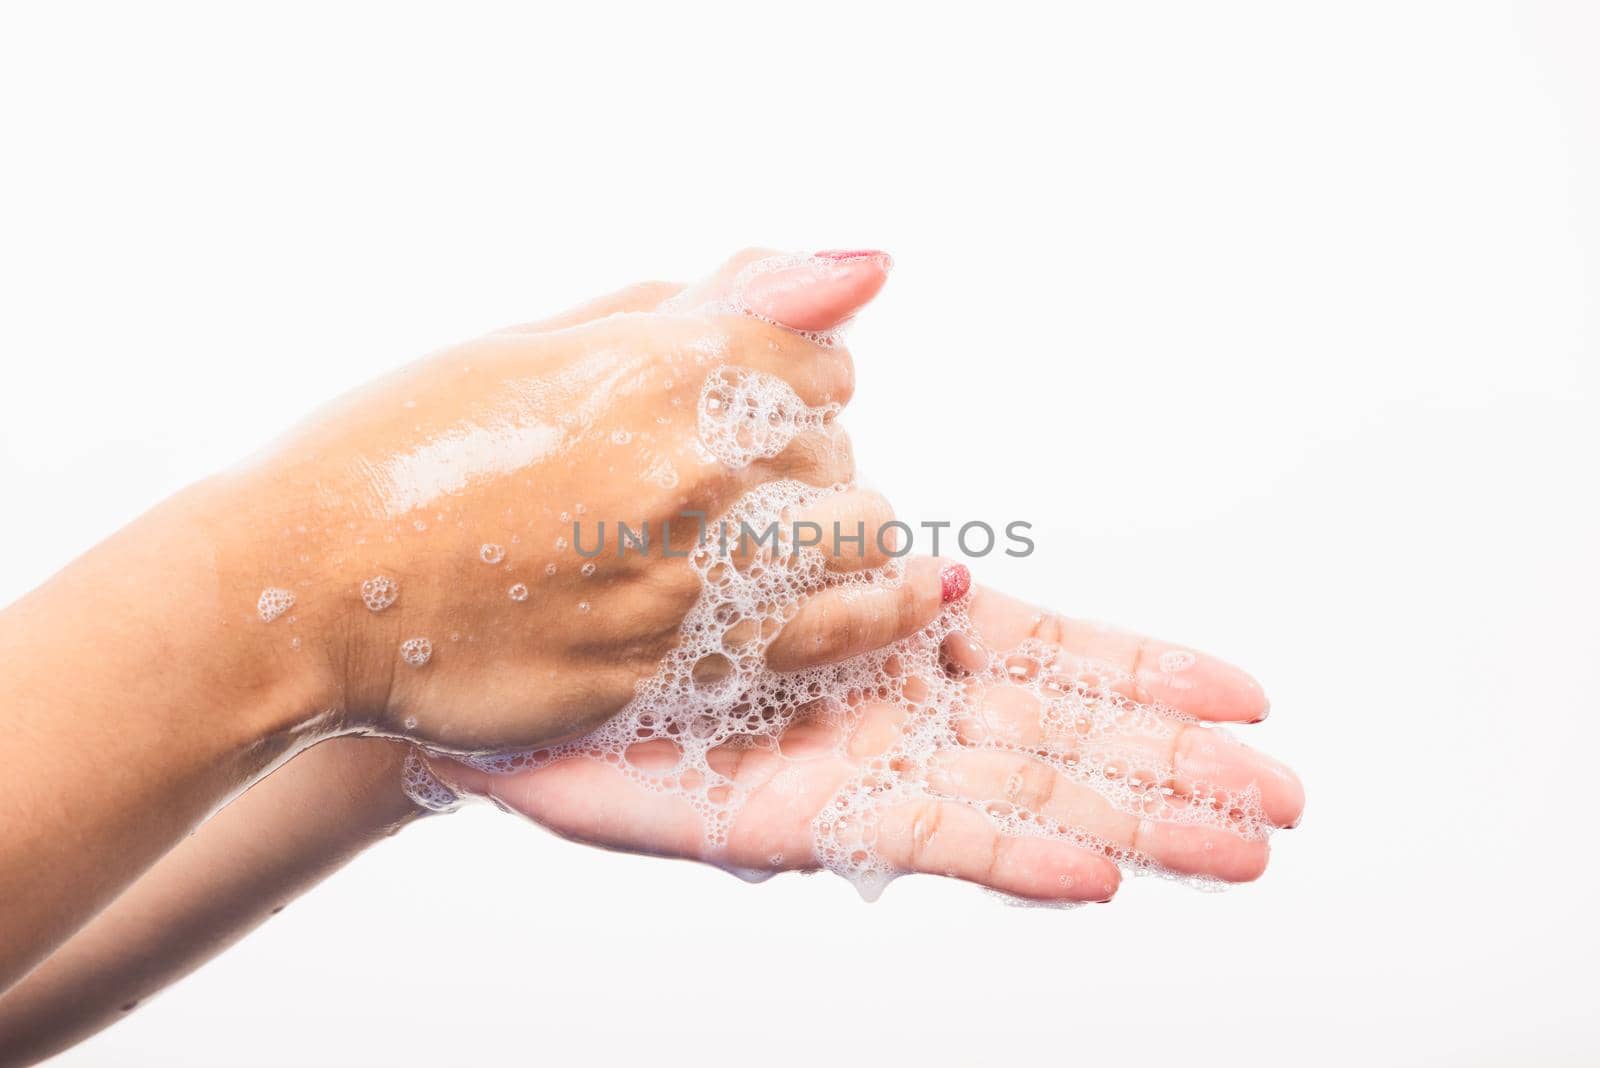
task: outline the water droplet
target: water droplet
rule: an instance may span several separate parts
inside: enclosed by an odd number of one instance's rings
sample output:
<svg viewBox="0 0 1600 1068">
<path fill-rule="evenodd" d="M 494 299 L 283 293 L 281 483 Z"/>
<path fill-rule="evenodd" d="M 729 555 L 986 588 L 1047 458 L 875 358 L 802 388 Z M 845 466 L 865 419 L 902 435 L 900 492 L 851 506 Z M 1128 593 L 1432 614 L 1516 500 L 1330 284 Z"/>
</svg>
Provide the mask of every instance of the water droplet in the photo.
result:
<svg viewBox="0 0 1600 1068">
<path fill-rule="evenodd" d="M 589 613 L 591 605 L 586 601 L 580 601 L 577 606 L 577 611 L 580 613 Z"/>
<path fill-rule="evenodd" d="M 485 543 L 480 548 L 479 554 L 482 561 L 487 564 L 494 565 L 499 563 L 504 559 L 505 553 L 504 547 L 498 544 L 490 543 Z"/>
<path fill-rule="evenodd" d="M 529 595 L 529 591 L 527 585 L 518 583 L 511 586 L 508 591 L 508 595 L 512 601 L 520 602 L 525 601 Z"/>
</svg>

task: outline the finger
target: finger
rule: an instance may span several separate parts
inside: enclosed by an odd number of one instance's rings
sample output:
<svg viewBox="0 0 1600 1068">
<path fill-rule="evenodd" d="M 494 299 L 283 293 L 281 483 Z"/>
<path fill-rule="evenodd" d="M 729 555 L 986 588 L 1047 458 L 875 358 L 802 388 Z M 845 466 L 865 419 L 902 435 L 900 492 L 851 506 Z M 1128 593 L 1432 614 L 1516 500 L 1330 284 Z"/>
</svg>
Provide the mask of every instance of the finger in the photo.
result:
<svg viewBox="0 0 1600 1068">
<path fill-rule="evenodd" d="M 1028 749 L 1038 749 L 1047 743 L 1047 733 L 1039 698 L 1025 690 L 1011 685 L 992 685 L 985 688 L 976 687 L 968 694 L 967 711 L 956 717 L 955 726 L 958 740 L 967 745 L 999 745 Z"/>
<path fill-rule="evenodd" d="M 873 701 L 862 705 L 858 719 L 851 729 L 847 744 L 847 751 L 850 758 L 858 762 L 865 761 L 887 752 L 900 738 L 907 714 L 902 706 L 885 702 Z"/>
<path fill-rule="evenodd" d="M 757 315 L 800 331 L 817 332 L 832 330 L 848 321 L 882 289 L 893 261 L 886 253 L 874 250 L 822 251 L 791 263 L 781 260 L 768 270 L 758 263 L 746 271 L 737 295 L 745 307 Z"/>
<path fill-rule="evenodd" d="M 1222 661 L 1193 650 L 1092 623 L 1047 613 L 986 588 L 975 594 L 969 614 L 983 644 L 1002 653 L 1033 637 L 1080 657 L 1105 662 L 1127 676 L 1126 695 L 1143 702 L 1158 701 L 1202 720 L 1234 722 L 1257 722 L 1266 717 L 1269 705 L 1259 684 L 1245 672 Z M 979 660 L 983 653 L 954 643 L 946 654 L 964 667 Z"/>
<path fill-rule="evenodd" d="M 849 433 L 837 422 L 830 422 L 818 429 L 797 434 L 774 458 L 757 460 L 748 470 L 748 480 L 758 483 L 779 479 L 793 479 L 818 487 L 829 487 L 853 482 L 855 475 L 853 447 Z"/>
<path fill-rule="evenodd" d="M 1045 825 L 1070 833 L 1079 833 L 1117 849 L 1142 854 L 1169 871 L 1238 882 L 1255 880 L 1265 870 L 1269 848 L 1264 838 L 1248 839 L 1219 828 L 1159 821 L 1120 811 L 1096 791 L 1030 756 L 993 750 L 959 750 L 939 756 L 929 768 L 929 787 L 939 793 L 964 800 L 1015 806 L 1037 816 Z"/>
<path fill-rule="evenodd" d="M 756 248 L 739 252 L 705 280 L 689 288 L 673 301 L 672 308 L 683 311 L 740 309 L 793 330 L 815 333 L 831 331 L 851 319 L 883 287 L 893 263 L 888 254 L 875 250 L 827 250 L 806 254 L 785 254 L 775 250 Z"/>
<path fill-rule="evenodd" d="M 736 281 L 743 272 L 752 265 L 765 261 L 774 261 L 785 255 L 780 250 L 763 247 L 749 247 L 736 253 L 705 278 L 688 287 L 675 297 L 667 310 L 691 312 L 710 306 L 719 306 L 731 303 Z"/>
<path fill-rule="evenodd" d="M 878 854 L 891 866 L 902 871 L 942 875 L 977 883 L 1011 895 L 1039 900 L 1070 901 L 1109 901 L 1117 890 L 1121 876 L 1114 862 L 1060 840 L 1003 835 L 985 815 L 960 803 L 928 800 L 891 807 L 878 820 L 876 841 Z"/>
<path fill-rule="evenodd" d="M 1207 798 L 1218 792 L 1238 799 L 1253 791 L 1259 799 L 1262 814 L 1274 827 L 1289 828 L 1298 824 L 1306 799 L 1300 779 L 1285 765 L 1245 745 L 1219 729 L 1182 722 L 1155 734 L 1133 729 L 1111 741 L 1113 751 L 1103 754 L 1097 753 L 1106 743 L 1090 742 L 1081 747 L 1084 754 L 1134 777 L 1163 782 L 1180 798 Z"/>
<path fill-rule="evenodd" d="M 880 567 L 899 551 L 898 530 L 890 525 L 896 517 L 887 499 L 875 491 L 856 489 L 830 495 L 802 512 L 796 522 L 796 529 L 820 532 L 821 542 L 819 546 L 827 558 L 829 570 L 839 572 L 849 572 Z"/>
<path fill-rule="evenodd" d="M 549 318 L 504 328 L 500 333 L 521 334 L 550 332 L 590 322 L 616 314 L 654 310 L 684 290 L 683 283 L 652 281 L 633 285 L 585 303 Z"/>
<path fill-rule="evenodd" d="M 1263 812 L 1268 820 L 1277 827 L 1290 828 L 1299 823 L 1305 804 L 1304 787 L 1297 775 L 1284 764 L 1236 740 L 1224 732 L 1190 724 L 1181 725 L 1170 744 L 1170 762 L 1175 775 L 1218 787 L 1233 793 L 1241 793 L 1253 788 L 1258 791 Z"/>
<path fill-rule="evenodd" d="M 816 409 L 844 407 L 854 394 L 855 381 L 852 358 L 844 345 L 824 345 L 778 325 L 747 317 L 718 319 L 724 330 L 725 355 L 728 363 L 776 377 L 788 385 L 804 405 Z"/>
<path fill-rule="evenodd" d="M 1129 769 L 1194 787 L 1206 786 L 1239 795 L 1253 788 L 1258 792 L 1264 816 L 1276 827 L 1294 827 L 1302 814 L 1306 794 L 1299 779 L 1287 766 L 1243 744 L 1222 731 L 1196 724 L 1173 724 L 1170 733 L 1118 735 L 1118 749 L 1129 754 L 1118 759 L 1120 763 L 1131 759 L 1145 767 Z M 1020 687 L 1003 685 L 990 687 L 974 704 L 973 710 L 956 721 L 958 738 L 968 745 L 1001 745 L 1028 750 L 1075 740 L 1071 735 L 1055 735 L 1047 729 L 1039 699 Z"/>
<path fill-rule="evenodd" d="M 767 650 L 767 665 L 775 671 L 788 671 L 834 663 L 907 637 L 932 621 L 945 603 L 946 569 L 966 571 L 963 564 L 950 564 L 935 558 L 919 558 L 910 563 L 901 581 L 893 586 L 879 584 L 828 588 L 804 601 Z M 959 585 L 960 579 L 952 579 L 951 586 Z"/>
</svg>

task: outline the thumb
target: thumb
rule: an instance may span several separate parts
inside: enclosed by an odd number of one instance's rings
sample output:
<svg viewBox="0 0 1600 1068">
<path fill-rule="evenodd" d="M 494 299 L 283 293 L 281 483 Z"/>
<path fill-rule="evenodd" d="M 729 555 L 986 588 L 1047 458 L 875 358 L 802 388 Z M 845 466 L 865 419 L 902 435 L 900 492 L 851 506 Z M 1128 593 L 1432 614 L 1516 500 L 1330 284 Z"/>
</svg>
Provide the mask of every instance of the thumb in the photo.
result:
<svg viewBox="0 0 1600 1068">
<path fill-rule="evenodd" d="M 753 271 L 734 295 L 750 313 L 807 333 L 834 329 L 850 319 L 877 294 L 886 281 L 893 262 L 889 254 L 874 250 L 833 250 L 772 262 L 769 269 Z"/>
<path fill-rule="evenodd" d="M 705 280 L 691 287 L 669 301 L 666 307 L 682 311 L 713 311 L 746 312 L 798 331 L 813 332 L 832 330 L 844 324 L 877 294 L 886 280 L 893 261 L 887 253 L 873 250 L 832 250 L 795 254 L 754 247 L 736 255 Z"/>
</svg>

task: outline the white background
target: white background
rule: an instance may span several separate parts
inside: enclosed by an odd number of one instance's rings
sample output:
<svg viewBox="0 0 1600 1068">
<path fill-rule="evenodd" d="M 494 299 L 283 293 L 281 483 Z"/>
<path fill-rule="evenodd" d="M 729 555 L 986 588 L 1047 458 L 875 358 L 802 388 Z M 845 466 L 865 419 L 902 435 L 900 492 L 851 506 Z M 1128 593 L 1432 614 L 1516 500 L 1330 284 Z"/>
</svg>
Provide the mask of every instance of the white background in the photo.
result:
<svg viewBox="0 0 1600 1068">
<path fill-rule="evenodd" d="M 717 8 L 262 6 L 15 5 L 0 19 L 0 478 L 4 603 L 170 491 L 247 453 L 316 403 L 421 352 L 643 277 L 699 275 L 740 245 L 884 247 L 898 257 L 896 276 L 852 336 L 861 386 L 848 418 L 863 468 L 909 518 L 1033 518 L 1040 550 L 1030 561 L 984 561 L 978 579 L 1077 614 L 1106 618 L 1213 650 L 1255 670 L 1275 700 L 1272 719 L 1246 736 L 1302 770 L 1311 804 L 1260 883 L 1218 896 L 1138 880 L 1112 905 L 1066 913 L 1009 909 L 961 885 L 908 879 L 868 907 L 840 880 L 786 876 L 754 888 L 707 868 L 585 851 L 485 808 L 425 824 L 374 850 L 228 954 L 61 1061 L 65 1065 L 860 1063 L 875 1055 L 910 1064 L 1593 1064 L 1596 686 L 1596 266 L 1600 245 L 1600 24 L 1585 6 L 1372 5 L 869 6 L 812 3 Z"/>
</svg>

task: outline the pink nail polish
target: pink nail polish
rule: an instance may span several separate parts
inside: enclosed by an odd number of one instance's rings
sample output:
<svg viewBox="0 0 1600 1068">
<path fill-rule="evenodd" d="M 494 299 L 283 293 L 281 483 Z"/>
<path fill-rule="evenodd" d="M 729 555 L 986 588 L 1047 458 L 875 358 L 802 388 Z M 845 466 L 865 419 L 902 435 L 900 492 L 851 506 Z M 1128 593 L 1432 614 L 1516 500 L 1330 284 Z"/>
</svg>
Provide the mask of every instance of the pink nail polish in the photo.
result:
<svg viewBox="0 0 1600 1068">
<path fill-rule="evenodd" d="M 812 253 L 813 257 L 839 261 L 843 261 L 875 257 L 880 257 L 886 260 L 890 259 L 889 254 L 880 250 L 864 249 L 851 249 L 847 250 L 835 249 L 828 250 L 818 250 Z"/>
<path fill-rule="evenodd" d="M 970 570 L 963 564 L 958 563 L 946 566 L 941 573 L 941 595 L 942 603 L 948 604 L 966 595 L 970 587 L 971 579 Z"/>
</svg>

